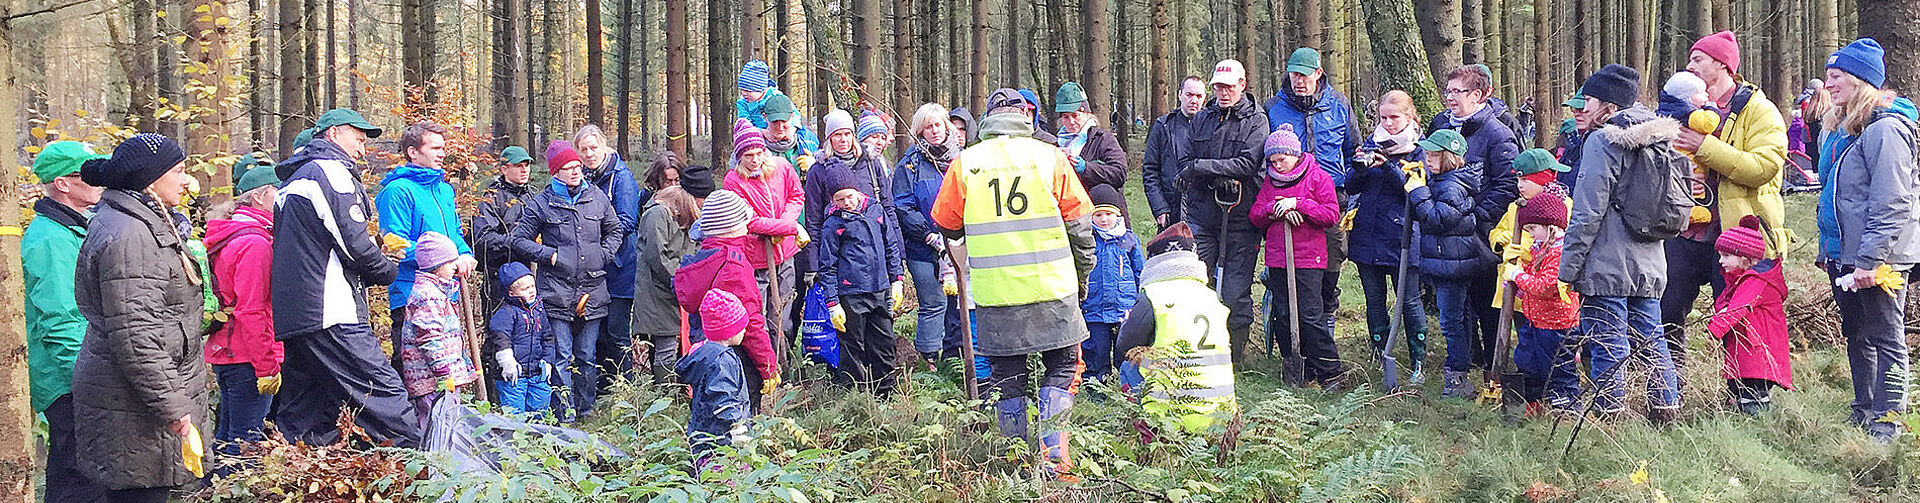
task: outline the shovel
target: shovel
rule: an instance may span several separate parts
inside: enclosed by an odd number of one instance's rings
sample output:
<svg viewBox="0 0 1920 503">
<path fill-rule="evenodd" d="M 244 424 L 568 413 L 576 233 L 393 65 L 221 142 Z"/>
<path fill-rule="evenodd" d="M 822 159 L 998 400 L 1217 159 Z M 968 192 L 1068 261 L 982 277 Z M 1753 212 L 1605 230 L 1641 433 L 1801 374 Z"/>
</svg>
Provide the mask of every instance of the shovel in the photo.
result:
<svg viewBox="0 0 1920 503">
<path fill-rule="evenodd" d="M 965 375 L 962 379 L 970 402 L 980 400 L 978 385 L 979 378 L 975 371 L 974 337 L 970 302 L 970 288 L 964 244 L 953 244 L 948 247 L 949 257 L 955 266 L 955 278 L 960 295 L 956 296 L 961 314 L 962 340 L 960 346 L 961 355 L 963 360 L 961 366 Z"/>
<path fill-rule="evenodd" d="M 1494 357 L 1494 367 L 1490 373 L 1495 376 L 1489 379 L 1481 398 L 1500 401 L 1502 418 L 1510 425 L 1518 422 L 1526 407 L 1524 397 L 1520 395 L 1519 386 L 1523 386 L 1524 377 L 1514 367 L 1512 338 L 1513 320 L 1517 299 L 1517 283 L 1503 279 L 1500 285 L 1503 291 L 1501 309 L 1496 328 L 1496 351 Z M 1509 244 L 1519 243 L 1522 233 L 1516 221 Z"/>
<path fill-rule="evenodd" d="M 1383 377 L 1383 387 L 1390 393 L 1400 386 L 1397 362 L 1392 355 L 1392 350 L 1407 328 L 1404 324 L 1404 308 L 1406 301 L 1409 265 L 1409 257 L 1414 250 L 1411 240 L 1414 223 L 1412 219 L 1412 206 L 1410 200 L 1404 208 L 1403 219 L 1402 245 L 1398 266 L 1398 274 L 1395 278 L 1395 300 L 1390 317 L 1390 329 L 1389 334 L 1378 355 L 1382 367 Z"/>
<path fill-rule="evenodd" d="M 1292 231 L 1294 226 L 1283 221 L 1285 227 L 1284 238 L 1285 251 L 1286 283 L 1290 337 L 1288 343 L 1292 352 L 1285 358 L 1283 365 L 1283 379 L 1287 385 L 1298 388 L 1306 386 L 1305 365 L 1304 357 L 1301 352 L 1301 341 L 1299 304 L 1298 299 L 1295 249 Z"/>
</svg>

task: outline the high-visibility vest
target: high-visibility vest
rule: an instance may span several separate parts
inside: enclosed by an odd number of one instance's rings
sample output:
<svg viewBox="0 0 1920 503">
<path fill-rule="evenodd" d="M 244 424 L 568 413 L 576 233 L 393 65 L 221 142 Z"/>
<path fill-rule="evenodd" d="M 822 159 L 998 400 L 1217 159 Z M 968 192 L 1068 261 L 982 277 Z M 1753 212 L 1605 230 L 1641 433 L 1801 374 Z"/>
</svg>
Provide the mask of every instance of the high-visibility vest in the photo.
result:
<svg viewBox="0 0 1920 503">
<path fill-rule="evenodd" d="M 959 178 L 967 193 L 963 208 L 971 292 L 977 306 L 1019 306 L 1060 299 L 1078 294 L 1078 276 L 1054 189 L 1054 169 L 1041 163 L 1055 159 L 1058 148 L 1030 138 L 1005 137 L 986 140 L 962 152 L 959 164 L 965 168 Z"/>
<path fill-rule="evenodd" d="M 1155 351 L 1161 356 L 1148 358 L 1141 370 L 1149 382 L 1167 389 L 1155 390 L 1143 399 L 1143 406 L 1149 411 L 1176 417 L 1183 428 L 1192 433 L 1204 432 L 1217 417 L 1237 412 L 1234 371 L 1226 322 L 1230 311 L 1201 279 L 1180 278 L 1153 282 L 1143 286 L 1141 291 L 1152 304 L 1155 320 Z"/>
</svg>

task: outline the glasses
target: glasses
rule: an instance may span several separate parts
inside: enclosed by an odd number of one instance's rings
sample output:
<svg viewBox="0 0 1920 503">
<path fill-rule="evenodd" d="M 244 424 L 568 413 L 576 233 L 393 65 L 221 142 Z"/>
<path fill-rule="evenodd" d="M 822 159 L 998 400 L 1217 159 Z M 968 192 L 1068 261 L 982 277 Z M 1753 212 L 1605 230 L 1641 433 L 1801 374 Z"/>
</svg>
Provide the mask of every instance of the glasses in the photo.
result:
<svg viewBox="0 0 1920 503">
<path fill-rule="evenodd" d="M 1449 95 L 1461 95 L 1469 93 L 1476 91 L 1476 90 L 1461 89 L 1449 88 L 1444 91 L 1444 94 Z"/>
</svg>

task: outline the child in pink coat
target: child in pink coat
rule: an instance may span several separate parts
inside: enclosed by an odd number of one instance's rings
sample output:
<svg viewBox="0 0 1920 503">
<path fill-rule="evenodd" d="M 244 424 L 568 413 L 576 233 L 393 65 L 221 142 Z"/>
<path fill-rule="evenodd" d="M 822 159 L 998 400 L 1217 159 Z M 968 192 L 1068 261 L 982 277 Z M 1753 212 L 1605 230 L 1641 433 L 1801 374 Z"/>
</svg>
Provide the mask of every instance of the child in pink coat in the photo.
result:
<svg viewBox="0 0 1920 503">
<path fill-rule="evenodd" d="M 479 374 L 466 355 L 466 340 L 459 315 L 451 298 L 457 294 L 460 281 L 453 277 L 454 262 L 462 256 L 450 238 L 437 232 L 426 232 L 416 241 L 415 260 L 425 274 L 419 275 L 413 285 L 407 305 L 407 317 L 400 336 L 401 376 L 409 395 L 413 400 L 420 425 L 424 427 L 433 405 L 447 390 L 475 382 Z"/>
<path fill-rule="evenodd" d="M 1266 326 L 1284 352 L 1290 352 L 1292 334 L 1288 333 L 1287 268 L 1287 234 L 1291 234 L 1299 314 L 1301 351 L 1306 360 L 1306 377 L 1309 382 L 1318 382 L 1325 388 L 1336 389 L 1344 386 L 1344 372 L 1331 331 L 1330 319 L 1322 295 L 1323 275 L 1327 273 L 1328 255 L 1325 233 L 1340 219 L 1334 186 L 1329 175 L 1319 168 L 1311 153 L 1303 153 L 1299 138 L 1290 125 L 1283 125 L 1267 137 L 1264 146 L 1266 169 L 1250 214 L 1251 223 L 1266 230 L 1267 291 L 1273 296 L 1271 314 Z"/>
<path fill-rule="evenodd" d="M 1743 414 L 1756 415 L 1769 409 L 1771 404 L 1770 389 L 1774 386 L 1792 389 L 1792 374 L 1783 302 L 1788 292 L 1780 261 L 1766 257 L 1766 247 L 1758 218 L 1751 215 L 1741 218 L 1740 226 L 1724 231 L 1716 244 L 1727 287 L 1715 301 L 1713 315 L 1708 326 L 1710 334 L 1724 343 L 1727 354 L 1722 374 L 1728 381 L 1730 400 Z"/>
</svg>

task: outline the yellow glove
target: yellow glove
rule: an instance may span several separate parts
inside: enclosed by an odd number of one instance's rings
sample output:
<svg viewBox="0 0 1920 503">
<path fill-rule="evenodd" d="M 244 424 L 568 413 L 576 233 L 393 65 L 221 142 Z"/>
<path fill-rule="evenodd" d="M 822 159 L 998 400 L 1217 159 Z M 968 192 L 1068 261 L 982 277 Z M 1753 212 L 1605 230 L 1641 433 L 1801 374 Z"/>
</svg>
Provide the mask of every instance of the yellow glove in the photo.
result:
<svg viewBox="0 0 1920 503">
<path fill-rule="evenodd" d="M 763 380 L 763 394 L 768 395 L 773 395 L 782 382 L 780 376 L 776 375 Z"/>
<path fill-rule="evenodd" d="M 1905 276 L 1892 270 L 1890 266 L 1886 264 L 1882 264 L 1875 270 L 1874 279 L 1874 283 L 1879 286 L 1890 295 L 1897 295 L 1897 292 L 1906 286 L 1906 280 Z"/>
<path fill-rule="evenodd" d="M 801 155 L 796 158 L 796 165 L 800 172 L 803 174 L 807 173 L 815 162 L 814 157 L 810 155 Z"/>
<path fill-rule="evenodd" d="M 1416 188 L 1425 186 L 1427 181 L 1427 173 L 1422 164 L 1415 162 L 1407 162 L 1403 164 L 1403 169 L 1406 175 L 1406 181 L 1403 187 L 1405 191 L 1410 192 Z"/>
<path fill-rule="evenodd" d="M 1690 211 L 1689 222 L 1694 224 L 1711 222 L 1713 217 L 1711 210 L 1704 206 L 1699 206 L 1695 205 Z"/>
<path fill-rule="evenodd" d="M 402 236 L 392 233 L 385 233 L 382 237 L 382 249 L 384 253 L 391 254 L 397 253 L 405 250 L 413 244 Z"/>
<path fill-rule="evenodd" d="M 843 307 L 837 304 L 829 307 L 830 315 L 830 323 L 836 330 L 845 333 L 846 315 Z"/>
<path fill-rule="evenodd" d="M 903 282 L 899 280 L 891 282 L 890 291 L 892 302 L 892 311 L 897 312 L 904 308 L 904 289 Z"/>
<path fill-rule="evenodd" d="M 958 295 L 959 291 L 957 283 L 953 278 L 943 278 L 942 283 L 942 290 L 944 295 L 949 296 L 953 296 Z"/>
<path fill-rule="evenodd" d="M 798 229 L 798 232 L 795 238 L 797 247 L 805 248 L 811 241 L 811 237 L 807 232 L 803 226 L 802 228 Z"/>
<path fill-rule="evenodd" d="M 188 423 L 187 433 L 182 439 L 182 456 L 185 467 L 197 477 L 203 477 L 205 473 L 203 462 L 205 451 L 203 440 L 196 424 Z"/>
<path fill-rule="evenodd" d="M 1349 209 L 1342 217 L 1339 223 L 1339 226 L 1342 231 L 1351 231 L 1357 214 L 1357 209 Z"/>
<path fill-rule="evenodd" d="M 444 378 L 439 381 L 439 386 L 441 390 L 449 393 L 454 392 L 458 385 L 450 378 Z"/>
<path fill-rule="evenodd" d="M 256 388 L 259 393 L 265 395 L 276 395 L 282 386 L 282 377 L 279 373 L 271 376 L 256 378 Z"/>
</svg>

